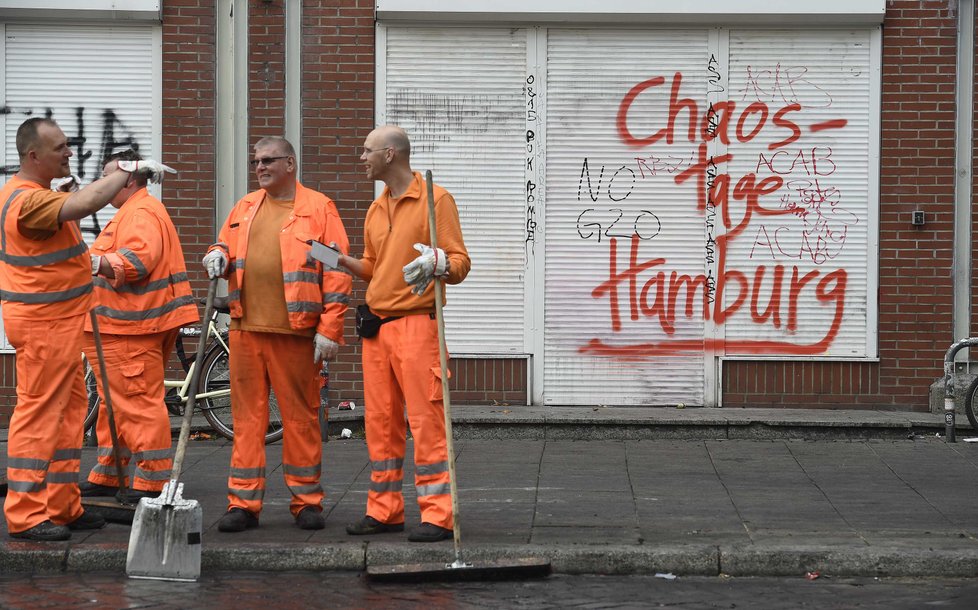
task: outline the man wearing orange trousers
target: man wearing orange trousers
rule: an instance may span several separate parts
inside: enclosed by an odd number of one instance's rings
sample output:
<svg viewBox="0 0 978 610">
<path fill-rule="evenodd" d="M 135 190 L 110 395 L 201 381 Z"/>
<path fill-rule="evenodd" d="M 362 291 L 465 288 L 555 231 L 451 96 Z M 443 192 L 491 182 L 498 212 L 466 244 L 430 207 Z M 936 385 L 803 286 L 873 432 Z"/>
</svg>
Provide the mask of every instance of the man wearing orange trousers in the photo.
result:
<svg viewBox="0 0 978 610">
<path fill-rule="evenodd" d="M 311 242 L 334 243 L 345 253 L 348 249 L 348 238 L 333 200 L 297 182 L 297 162 L 294 147 L 282 137 L 266 137 L 255 143 L 252 163 L 261 189 L 244 196 L 234 207 L 202 263 L 211 278 L 227 277 L 232 322 L 229 333 L 232 416 L 235 431 L 228 484 L 228 511 L 217 524 L 220 532 L 238 532 L 258 526 L 265 492 L 265 453 L 264 438 L 269 419 L 268 400 L 270 388 L 274 390 L 282 414 L 283 434 L 282 462 L 285 481 L 291 493 L 290 511 L 298 528 L 312 530 L 325 527 L 322 509 L 324 494 L 321 485 L 322 440 L 318 418 L 319 398 L 319 370 L 322 360 L 334 358 L 343 339 L 343 321 L 348 305 L 352 281 L 348 274 L 330 269 L 311 257 Z"/>
<path fill-rule="evenodd" d="M 15 138 L 21 169 L 0 191 L 0 291 L 4 329 L 16 351 L 17 401 L 8 429 L 7 493 L 4 509 L 9 536 L 36 541 L 68 540 L 72 530 L 98 529 L 105 524 L 101 517 L 85 512 L 81 506 L 78 479 L 83 432 L 82 425 L 87 404 L 81 361 L 84 323 L 92 303 L 91 258 L 76 221 L 104 207 L 127 184 L 131 173 L 147 171 L 157 182 L 168 168 L 152 160 L 120 163 L 118 170 L 71 194 L 50 191 L 51 180 L 69 177 L 71 152 L 66 136 L 54 120 L 34 117 L 21 124 Z"/>
<path fill-rule="evenodd" d="M 386 188 L 368 209 L 364 226 L 364 255 L 360 260 L 341 255 L 340 264 L 368 283 L 366 301 L 371 311 L 385 320 L 376 336 L 363 339 L 362 346 L 365 404 L 365 431 L 372 470 L 365 517 L 346 528 L 350 536 L 404 531 L 403 468 L 406 445 L 405 407 L 414 442 L 415 484 L 422 522 L 409 533 L 409 541 L 433 542 L 452 537 L 453 520 L 440 366 L 438 329 L 435 317 L 434 289 L 428 290 L 434 276 L 442 277 L 447 284 L 457 284 L 466 278 L 471 264 L 462 236 L 456 204 L 451 194 L 438 185 L 434 186 L 438 249 L 430 247 L 426 180 L 410 168 L 410 143 L 407 135 L 400 127 L 384 126 L 372 131 L 366 138 L 361 156 L 369 179 L 384 181 Z"/>
<path fill-rule="evenodd" d="M 200 319 L 192 296 L 181 245 L 175 228 L 163 204 L 148 193 L 146 176 L 130 175 L 127 184 L 110 202 L 119 210 L 92 245 L 96 311 L 107 370 L 123 472 L 127 471 L 130 457 L 136 464 L 127 498 L 118 498 L 124 502 L 135 502 L 141 497 L 156 497 L 170 476 L 172 465 L 170 421 L 165 405 L 164 371 L 180 327 L 195 323 Z M 114 495 L 119 485 L 104 399 L 97 420 L 98 462 L 80 486 L 82 496 Z M 115 172 L 120 161 L 138 161 L 142 158 L 134 151 L 128 150 L 111 156 L 103 169 L 103 176 Z M 97 366 L 97 353 L 90 319 L 86 319 L 85 352 L 91 364 Z M 96 375 L 100 395 L 105 397 L 101 375 Z"/>
</svg>

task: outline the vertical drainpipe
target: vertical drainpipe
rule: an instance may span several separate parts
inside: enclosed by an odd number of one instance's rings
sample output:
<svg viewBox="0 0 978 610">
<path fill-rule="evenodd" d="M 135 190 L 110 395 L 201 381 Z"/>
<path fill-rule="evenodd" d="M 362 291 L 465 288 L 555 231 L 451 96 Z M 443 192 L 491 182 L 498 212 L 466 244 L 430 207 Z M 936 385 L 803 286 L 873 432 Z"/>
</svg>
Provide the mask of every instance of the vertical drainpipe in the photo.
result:
<svg viewBox="0 0 978 610">
<path fill-rule="evenodd" d="M 236 201 L 247 192 L 249 150 L 248 145 L 248 0 L 216 0 L 217 11 L 216 54 L 216 115 L 215 120 L 216 144 L 214 153 L 216 214 L 215 234 L 226 218 Z"/>
<path fill-rule="evenodd" d="M 955 357 L 960 356 L 963 361 L 968 362 L 967 339 L 970 335 L 971 297 L 972 284 L 971 280 L 972 186 L 974 59 L 974 0 L 959 0 L 958 5 L 956 73 L 955 83 L 956 91 L 954 201 L 953 255 L 952 266 L 953 294 L 952 329 L 954 343 L 945 358 L 945 389 L 944 412 L 947 442 L 955 442 L 955 409 L 956 405 L 954 387 L 956 375 Z"/>
<path fill-rule="evenodd" d="M 959 0 L 958 5 L 958 17 L 956 79 L 955 173 L 953 273 L 953 342 L 970 336 L 971 306 L 972 214 L 973 112 L 975 33 L 974 0 Z M 966 356 L 968 350 L 962 350 L 961 354 Z"/>
<path fill-rule="evenodd" d="M 302 61 L 301 55 L 302 45 L 302 0 L 286 0 L 285 11 L 285 137 L 296 147 L 297 178 L 301 181 L 302 165 L 301 161 L 302 149 L 302 138 L 301 87 Z"/>
</svg>

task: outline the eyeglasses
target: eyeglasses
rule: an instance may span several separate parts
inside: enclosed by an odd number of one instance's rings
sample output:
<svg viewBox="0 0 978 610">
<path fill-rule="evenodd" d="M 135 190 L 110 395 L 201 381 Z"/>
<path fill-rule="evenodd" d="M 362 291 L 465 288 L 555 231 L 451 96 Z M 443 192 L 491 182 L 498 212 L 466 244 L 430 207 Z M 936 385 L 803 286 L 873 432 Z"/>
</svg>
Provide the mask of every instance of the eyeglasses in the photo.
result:
<svg viewBox="0 0 978 610">
<path fill-rule="evenodd" d="M 278 160 L 289 158 L 289 156 L 276 156 L 272 157 L 266 157 L 255 159 L 251 159 L 249 162 L 252 167 L 256 167 L 260 164 L 265 166 L 269 166 L 274 162 Z"/>
<path fill-rule="evenodd" d="M 391 146 L 386 146 L 388 147 L 384 147 L 376 149 L 372 149 L 365 147 L 362 148 L 362 155 L 367 155 L 371 154 L 375 152 L 391 150 L 395 148 Z"/>
</svg>

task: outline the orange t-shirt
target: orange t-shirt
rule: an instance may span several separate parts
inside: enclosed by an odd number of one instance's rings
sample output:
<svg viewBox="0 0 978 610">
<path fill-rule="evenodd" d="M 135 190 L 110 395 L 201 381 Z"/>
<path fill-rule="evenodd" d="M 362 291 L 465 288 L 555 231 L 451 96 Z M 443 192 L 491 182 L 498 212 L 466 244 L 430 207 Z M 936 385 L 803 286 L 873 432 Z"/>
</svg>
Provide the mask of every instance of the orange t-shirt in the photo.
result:
<svg viewBox="0 0 978 610">
<path fill-rule="evenodd" d="M 57 192 L 42 188 L 34 190 L 28 194 L 21 207 L 18 219 L 18 228 L 21 234 L 30 239 L 39 241 L 51 238 L 61 226 L 58 217 L 62 208 L 70 193 Z"/>
<path fill-rule="evenodd" d="M 248 236 L 247 258 L 245 262 L 243 287 L 241 291 L 242 317 L 231 321 L 231 328 L 249 331 L 291 334 L 310 337 L 315 334 L 315 327 L 296 330 L 291 328 L 286 305 L 280 241 L 281 230 L 294 206 L 294 200 L 283 201 L 266 197 L 257 211 Z"/>
</svg>

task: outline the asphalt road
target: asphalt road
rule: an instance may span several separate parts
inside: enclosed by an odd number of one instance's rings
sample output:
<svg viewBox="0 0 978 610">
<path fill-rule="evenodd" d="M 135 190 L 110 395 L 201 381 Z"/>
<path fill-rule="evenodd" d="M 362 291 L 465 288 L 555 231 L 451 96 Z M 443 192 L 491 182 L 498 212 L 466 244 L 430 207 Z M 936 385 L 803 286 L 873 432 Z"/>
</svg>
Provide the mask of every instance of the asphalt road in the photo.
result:
<svg viewBox="0 0 978 610">
<path fill-rule="evenodd" d="M 584 576 L 558 575 L 531 581 L 455 583 L 429 583 L 406 585 L 373 584 L 356 572 L 205 573 L 197 584 L 134 580 L 117 573 L 0 576 L 0 608 L 15 610 L 42 610 L 88 608 L 111 609 L 188 609 L 237 610 L 277 608 L 334 608 L 393 609 L 425 607 L 429 610 L 465 608 L 603 609 L 668 608 L 832 609 L 975 608 L 978 603 L 978 579 L 939 580 L 855 578 L 763 578 L 620 576 Z"/>
</svg>

